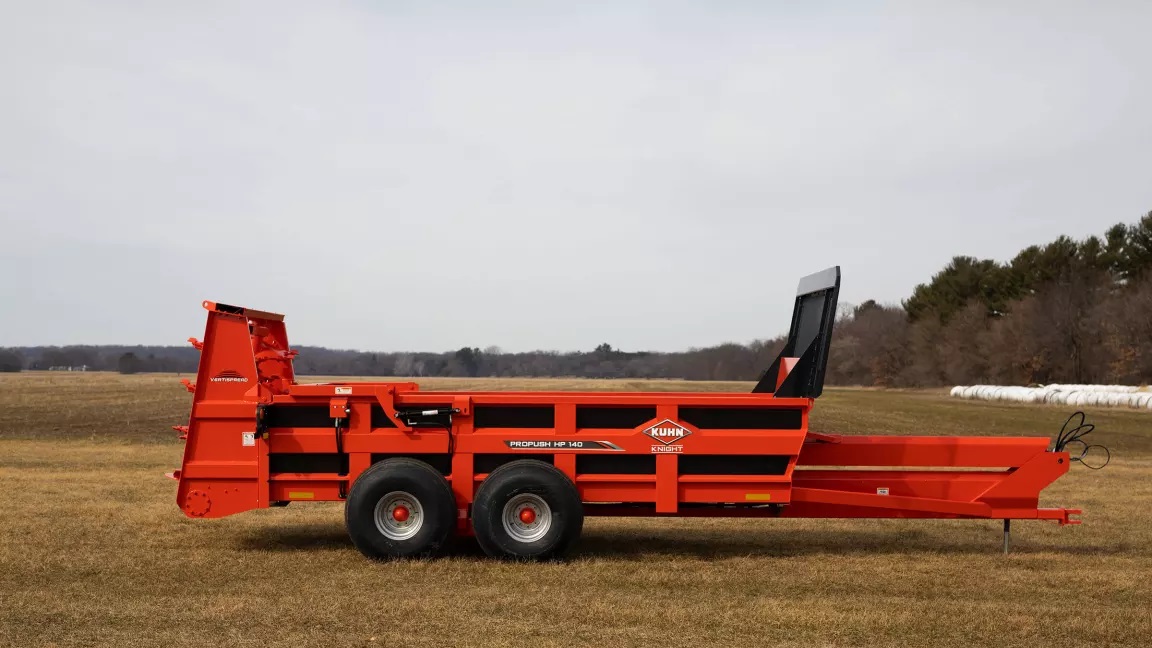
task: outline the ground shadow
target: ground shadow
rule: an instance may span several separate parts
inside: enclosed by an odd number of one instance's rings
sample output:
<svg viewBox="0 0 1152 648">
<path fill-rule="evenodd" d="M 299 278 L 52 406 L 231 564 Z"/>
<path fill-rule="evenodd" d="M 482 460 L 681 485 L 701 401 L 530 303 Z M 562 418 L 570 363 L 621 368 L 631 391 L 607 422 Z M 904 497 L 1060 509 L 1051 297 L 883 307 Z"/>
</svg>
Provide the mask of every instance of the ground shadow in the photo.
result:
<svg viewBox="0 0 1152 648">
<path fill-rule="evenodd" d="M 794 529 L 767 530 L 730 528 L 720 533 L 714 532 L 695 533 L 691 531 L 663 529 L 635 533 L 595 532 L 586 534 L 576 548 L 580 557 L 600 557 L 620 559 L 641 559 L 655 555 L 670 557 L 689 557 L 713 559 L 754 556 L 786 557 L 825 554 L 871 554 L 959 553 L 968 554 L 993 553 L 1001 549 L 999 536 L 991 533 L 986 544 L 971 542 L 947 542 L 937 534 L 914 530 L 893 531 L 889 530 L 861 531 Z"/>
<path fill-rule="evenodd" d="M 820 555 L 880 555 L 902 554 L 912 556 L 919 554 L 998 555 L 1003 551 L 1001 530 L 997 526 L 980 533 L 965 532 L 962 536 L 939 529 L 895 528 L 847 530 L 842 528 L 812 529 L 781 528 L 777 529 L 728 527 L 723 530 L 646 529 L 626 530 L 609 529 L 586 531 L 573 554 L 582 558 L 645 559 L 653 556 L 716 559 L 739 557 L 790 557 Z M 1123 544 L 1089 545 L 1067 543 L 1047 537 L 1039 538 L 1014 529 L 1010 553 L 1025 555 L 1051 552 L 1078 555 L 1111 555 L 1131 553 L 1132 548 Z"/>
<path fill-rule="evenodd" d="M 352 549 L 353 545 L 344 527 L 338 524 L 322 523 L 299 523 L 286 525 L 272 525 L 240 536 L 237 540 L 240 549 L 247 551 L 297 552 L 304 552 L 328 549 Z M 483 553 L 473 538 L 453 538 L 444 555 L 466 557 L 472 556 L 483 557 Z"/>
<path fill-rule="evenodd" d="M 241 549 L 255 551 L 291 552 L 296 551 L 308 551 L 320 549 L 336 549 L 351 548 L 352 544 L 343 526 L 329 523 L 311 523 L 303 524 L 280 525 L 273 524 L 255 531 L 246 533 L 238 538 L 238 543 Z"/>
<path fill-rule="evenodd" d="M 849 530 L 737 528 L 699 531 L 640 527 L 635 529 L 587 529 L 572 551 L 571 558 L 643 560 L 653 556 L 716 559 L 740 557 L 789 557 L 813 555 L 940 554 L 998 554 L 1002 548 L 999 529 L 990 529 L 978 538 L 967 535 L 960 539 L 937 530 L 903 529 Z M 301 552 L 329 549 L 352 549 L 352 544 L 341 524 L 307 523 L 283 526 L 271 525 L 238 538 L 239 549 L 250 551 Z M 1101 546 L 1072 545 L 1014 534 L 1012 554 L 1030 554 L 1048 552 L 1103 555 L 1127 553 L 1132 549 L 1121 545 Z M 453 557 L 480 557 L 484 555 L 473 538 L 455 538 L 444 554 Z"/>
</svg>

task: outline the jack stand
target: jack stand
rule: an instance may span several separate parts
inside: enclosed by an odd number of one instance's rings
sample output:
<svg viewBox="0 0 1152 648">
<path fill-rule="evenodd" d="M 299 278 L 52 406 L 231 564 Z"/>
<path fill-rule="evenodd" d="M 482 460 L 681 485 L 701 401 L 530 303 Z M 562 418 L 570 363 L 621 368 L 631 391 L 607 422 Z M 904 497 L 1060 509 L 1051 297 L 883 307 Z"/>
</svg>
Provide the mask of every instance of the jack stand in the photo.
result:
<svg viewBox="0 0 1152 648">
<path fill-rule="evenodd" d="M 1003 551 L 1005 555 L 1009 555 L 1010 545 L 1010 527 L 1011 519 L 1004 519 L 1003 532 Z"/>
</svg>

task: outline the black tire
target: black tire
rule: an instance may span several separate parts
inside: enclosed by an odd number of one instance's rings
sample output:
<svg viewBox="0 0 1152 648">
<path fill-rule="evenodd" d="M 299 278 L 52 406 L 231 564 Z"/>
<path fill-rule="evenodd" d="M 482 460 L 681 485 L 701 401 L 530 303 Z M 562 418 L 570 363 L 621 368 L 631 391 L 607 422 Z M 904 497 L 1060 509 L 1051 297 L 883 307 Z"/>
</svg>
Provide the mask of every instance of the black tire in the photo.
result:
<svg viewBox="0 0 1152 648">
<path fill-rule="evenodd" d="M 355 547 L 367 557 L 377 560 L 426 556 L 437 554 L 450 538 L 456 522 L 456 502 L 450 487 L 442 475 L 425 462 L 408 458 L 392 458 L 374 464 L 355 480 L 345 504 L 345 518 L 347 531 Z M 403 507 L 407 513 L 404 521 L 397 521 L 390 511 Z M 381 521 L 377 519 L 377 506 L 381 507 Z M 413 531 L 417 518 L 420 524 Z"/>
<path fill-rule="evenodd" d="M 517 460 L 499 467 L 484 480 L 476 494 L 472 516 L 477 541 L 487 555 L 499 558 L 523 560 L 544 560 L 562 557 L 578 539 L 583 525 L 583 507 L 576 487 L 562 472 L 551 465 L 537 460 Z M 514 522 L 519 518 L 517 507 L 534 509 L 533 522 L 522 527 Z M 511 513 L 513 522 L 509 525 L 505 524 L 506 506 Z M 542 526 L 545 512 L 549 518 L 547 527 Z"/>
</svg>

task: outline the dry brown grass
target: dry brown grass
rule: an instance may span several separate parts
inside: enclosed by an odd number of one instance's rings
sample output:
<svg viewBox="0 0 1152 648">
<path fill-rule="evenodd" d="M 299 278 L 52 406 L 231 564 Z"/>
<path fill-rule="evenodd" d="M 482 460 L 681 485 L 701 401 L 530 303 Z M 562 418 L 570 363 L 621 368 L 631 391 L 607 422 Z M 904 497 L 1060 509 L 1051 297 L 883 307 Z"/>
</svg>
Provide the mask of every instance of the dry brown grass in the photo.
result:
<svg viewBox="0 0 1152 648">
<path fill-rule="evenodd" d="M 997 646 L 1148 645 L 1152 626 L 1152 523 L 1152 414 L 1101 409 L 1088 414 L 1100 426 L 1095 439 L 1112 447 L 1116 459 L 1102 472 L 1076 468 L 1046 493 L 1046 504 L 1084 507 L 1084 526 L 1062 528 L 1046 523 L 1016 523 L 1013 555 L 999 554 L 999 523 L 979 521 L 698 520 L 590 519 L 573 561 L 538 565 L 491 562 L 466 545 L 450 559 L 382 564 L 366 562 L 345 539 L 339 505 L 316 504 L 253 512 L 220 520 L 186 520 L 174 505 L 175 483 L 161 476 L 180 462 L 181 446 L 167 426 L 184 419 L 189 398 L 171 376 L 0 375 L 0 645 L 98 645 L 631 646 L 888 645 Z M 1053 435 L 1067 412 L 1057 408 L 953 401 L 938 392 L 830 390 L 817 406 L 813 427 L 821 431 Z M 636 389 L 699 389 L 701 384 L 674 382 L 429 380 L 425 388 Z"/>
</svg>

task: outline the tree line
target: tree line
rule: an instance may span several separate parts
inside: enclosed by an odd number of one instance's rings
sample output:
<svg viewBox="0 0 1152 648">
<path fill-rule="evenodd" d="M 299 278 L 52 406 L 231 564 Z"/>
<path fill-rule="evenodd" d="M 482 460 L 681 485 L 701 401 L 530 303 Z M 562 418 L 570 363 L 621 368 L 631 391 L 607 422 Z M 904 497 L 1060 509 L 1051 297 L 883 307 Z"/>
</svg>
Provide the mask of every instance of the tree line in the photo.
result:
<svg viewBox="0 0 1152 648">
<path fill-rule="evenodd" d="M 293 364 L 298 375 L 508 377 L 544 377 L 563 376 L 597 378 L 683 378 L 703 380 L 749 380 L 770 363 L 782 345 L 782 338 L 768 342 L 757 341 L 747 345 L 730 344 L 678 353 L 622 351 L 604 343 L 592 351 L 564 353 L 549 351 L 506 353 L 495 347 L 467 348 L 440 353 L 420 352 L 367 352 L 307 346 L 294 346 L 299 353 Z M 116 371 L 127 374 L 150 372 L 195 373 L 200 353 L 190 347 L 144 346 L 65 346 L 61 347 L 23 347 L 0 349 L 0 371 L 43 370 L 88 371 Z"/>
<path fill-rule="evenodd" d="M 842 307 L 835 330 L 826 379 L 830 384 L 902 387 L 984 383 L 1025 384 L 1054 382 L 1143 384 L 1152 381 L 1152 211 L 1134 224 L 1116 224 L 1101 235 L 1076 241 L 1064 235 L 1046 244 L 1027 247 L 1006 263 L 958 255 L 927 282 L 917 286 L 902 304 L 881 304 L 871 300 Z M 441 353 L 415 352 L 378 353 L 302 346 L 294 367 L 299 375 L 511 377 L 672 378 L 695 380 L 755 380 L 783 347 L 783 336 L 744 344 L 732 343 L 674 353 L 623 351 L 605 343 L 590 351 L 564 353 L 544 351 L 506 353 L 495 347 L 468 347 Z M 80 369 L 127 373 L 154 372 L 194 373 L 200 353 L 190 347 L 142 346 L 67 346 L 0 348 L 0 371 Z"/>
<path fill-rule="evenodd" d="M 1006 263 L 961 256 L 956 257 L 898 307 L 867 302 L 855 308 L 835 331 L 829 373 L 837 383 L 900 386 L 963 384 L 1105 383 L 1144 384 L 1152 381 L 1152 211 L 1134 224 L 1116 224 L 1103 234 L 1076 241 L 1064 235 L 1045 245 L 1030 245 Z"/>
</svg>

